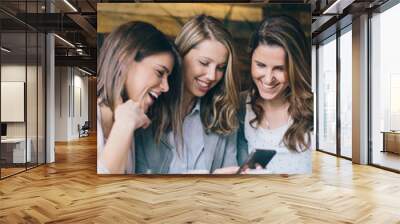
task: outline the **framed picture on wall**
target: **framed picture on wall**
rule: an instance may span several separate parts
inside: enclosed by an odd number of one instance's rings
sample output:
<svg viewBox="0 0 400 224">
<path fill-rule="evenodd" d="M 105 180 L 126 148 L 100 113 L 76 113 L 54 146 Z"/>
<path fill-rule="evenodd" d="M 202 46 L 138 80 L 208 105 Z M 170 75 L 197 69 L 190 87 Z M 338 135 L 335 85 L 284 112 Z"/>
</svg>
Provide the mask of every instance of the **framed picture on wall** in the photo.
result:
<svg viewBox="0 0 400 224">
<path fill-rule="evenodd" d="M 98 39 L 102 40 L 99 45 L 97 95 L 97 147 L 98 157 L 97 170 L 99 174 L 298 174 L 311 173 L 311 161 L 313 122 L 313 96 L 311 86 L 311 10 L 309 4 L 289 4 L 181 3 L 98 3 Z"/>
<path fill-rule="evenodd" d="M 24 115 L 25 109 L 24 105 L 25 99 L 25 82 L 14 82 L 2 81 L 1 84 L 1 122 L 24 122 Z"/>
</svg>

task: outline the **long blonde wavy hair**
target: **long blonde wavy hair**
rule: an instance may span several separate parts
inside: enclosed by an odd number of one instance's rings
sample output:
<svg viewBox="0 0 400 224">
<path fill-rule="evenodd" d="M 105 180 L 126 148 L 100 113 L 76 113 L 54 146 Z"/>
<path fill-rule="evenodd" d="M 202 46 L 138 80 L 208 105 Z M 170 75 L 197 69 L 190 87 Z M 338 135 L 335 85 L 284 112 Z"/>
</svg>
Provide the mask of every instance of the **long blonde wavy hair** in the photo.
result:
<svg viewBox="0 0 400 224">
<path fill-rule="evenodd" d="M 291 17 L 285 16 L 278 16 L 269 18 L 263 21 L 257 31 L 254 33 L 250 42 L 250 55 L 252 56 L 255 49 L 260 45 L 278 46 L 283 48 L 286 54 L 285 63 L 285 69 L 289 78 L 289 86 L 286 90 L 285 95 L 289 103 L 288 113 L 291 117 L 293 122 L 285 133 L 282 140 L 285 146 L 292 150 L 299 151 L 303 151 L 309 148 L 311 144 L 311 133 L 313 129 L 313 96 L 311 88 L 311 65 L 310 40 L 306 38 L 299 22 Z M 254 124 L 259 125 L 263 117 L 265 112 L 261 106 L 256 103 L 261 98 L 254 82 L 250 89 L 250 105 L 255 113 L 256 117 L 249 122 L 255 128 Z"/>
<path fill-rule="evenodd" d="M 206 95 L 201 98 L 200 114 L 203 125 L 207 131 L 223 135 L 231 134 L 238 126 L 238 121 L 236 113 L 239 106 L 238 87 L 237 78 L 235 77 L 236 55 L 231 34 L 224 27 L 220 21 L 213 17 L 205 15 L 199 15 L 194 17 L 185 24 L 176 38 L 175 43 L 182 58 L 184 58 L 189 52 L 193 48 L 204 40 L 216 40 L 225 46 L 229 53 L 226 70 L 222 80 L 218 84 L 208 91 Z"/>
</svg>

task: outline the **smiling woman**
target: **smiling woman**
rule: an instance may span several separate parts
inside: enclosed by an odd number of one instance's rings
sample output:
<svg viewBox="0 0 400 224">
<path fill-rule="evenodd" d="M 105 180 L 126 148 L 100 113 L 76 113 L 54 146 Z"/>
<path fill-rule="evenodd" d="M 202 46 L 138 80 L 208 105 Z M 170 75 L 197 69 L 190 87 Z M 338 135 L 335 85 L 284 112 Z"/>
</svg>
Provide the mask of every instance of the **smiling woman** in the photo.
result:
<svg viewBox="0 0 400 224">
<path fill-rule="evenodd" d="M 290 174 L 311 173 L 311 133 L 313 129 L 313 97 L 311 89 L 311 62 L 309 42 L 306 38 L 300 24 L 293 18 L 286 16 L 270 17 L 262 22 L 259 28 L 254 34 L 250 43 L 251 65 L 251 75 L 253 84 L 249 92 L 243 94 L 240 114 L 241 125 L 238 136 L 238 158 L 239 164 L 244 163 L 250 153 L 258 149 L 271 149 L 277 152 L 275 156 L 267 166 L 265 170 L 269 173 Z"/>
<path fill-rule="evenodd" d="M 270 45 L 261 45 L 255 49 L 253 53 L 253 59 L 251 65 L 251 72 L 254 83 L 256 85 L 261 98 L 265 100 L 273 101 L 282 100 L 283 98 L 279 96 L 288 88 L 289 84 L 288 76 L 285 70 L 285 52 L 283 48 L 278 46 Z M 271 120 L 272 123 L 274 120 Z"/>
<path fill-rule="evenodd" d="M 175 174 L 190 173 L 233 173 L 238 169 L 236 157 L 236 131 L 238 124 L 236 114 L 238 107 L 238 86 L 234 78 L 235 53 L 231 34 L 225 29 L 220 21 L 210 16 L 198 15 L 189 20 L 184 26 L 176 38 L 175 42 L 183 59 L 182 67 L 183 85 L 183 92 L 178 96 L 180 103 L 172 106 L 165 100 L 159 100 L 154 107 L 155 114 L 162 114 L 162 111 L 171 111 L 175 116 L 169 122 L 158 118 L 152 124 L 153 128 L 143 129 L 137 132 L 135 138 L 137 147 L 136 154 L 136 173 L 171 173 Z M 152 129 L 161 129 L 165 131 L 159 136 L 154 136 Z M 164 95 L 166 99 L 171 98 L 170 91 Z"/>
<path fill-rule="evenodd" d="M 134 169 L 134 161 L 135 147 L 133 137 L 135 130 L 149 126 L 152 116 L 147 112 L 161 94 L 170 90 L 172 95 L 180 91 L 180 57 L 173 43 L 168 40 L 163 34 L 152 25 L 142 22 L 130 22 L 119 27 L 110 34 L 105 41 L 99 57 L 97 93 L 98 109 L 97 115 L 98 137 L 98 173 L 109 173 L 113 174 L 124 173 L 131 173 Z M 161 117 L 169 117 L 173 114 L 164 113 L 157 116 Z"/>
<path fill-rule="evenodd" d="M 228 52 L 223 44 L 215 40 L 204 40 L 195 47 L 184 57 L 183 64 L 185 65 L 183 68 L 183 74 L 185 74 L 184 80 L 185 92 L 187 98 L 198 97 L 202 97 L 221 80 L 224 74 L 226 67 L 226 61 L 228 57 Z"/>
<path fill-rule="evenodd" d="M 139 62 L 133 61 L 127 73 L 126 83 L 125 85 L 128 98 L 140 103 L 140 105 L 144 112 L 147 112 L 149 108 L 159 96 L 163 93 L 168 91 L 169 87 L 167 78 L 172 70 L 174 60 L 171 54 L 166 52 L 165 52 L 152 55 L 145 58 Z"/>
</svg>

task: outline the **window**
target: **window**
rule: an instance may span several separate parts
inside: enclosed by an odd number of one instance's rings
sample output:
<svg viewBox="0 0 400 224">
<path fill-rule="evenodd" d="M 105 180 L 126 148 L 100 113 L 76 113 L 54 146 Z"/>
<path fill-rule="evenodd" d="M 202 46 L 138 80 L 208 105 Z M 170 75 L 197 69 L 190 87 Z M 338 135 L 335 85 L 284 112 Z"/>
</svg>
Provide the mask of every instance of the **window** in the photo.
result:
<svg viewBox="0 0 400 224">
<path fill-rule="evenodd" d="M 400 38 L 400 30 L 395 28 L 400 20 L 400 4 L 399 4 L 381 13 L 373 15 L 371 19 L 371 83 L 370 114 L 371 126 L 372 153 L 371 155 L 373 164 L 397 170 L 400 170 L 400 102 L 399 98 L 400 94 L 400 64 L 398 58 L 398 52 L 400 52 L 400 46 L 398 41 Z"/>
<path fill-rule="evenodd" d="M 45 162 L 45 62 L 46 55 L 45 50 L 45 34 L 29 26 L 0 11 L 0 21 L 1 25 L 0 38 L 1 51 L 0 64 L 1 73 L 0 78 L 1 83 L 0 87 L 1 93 L 1 98 L 10 100 L 10 96 L 14 96 L 15 102 L 9 102 L 15 106 L 19 105 L 17 110 L 11 110 L 3 101 L 0 107 L 1 114 L 6 114 L 1 119 L 2 129 L 2 142 L 0 145 L 0 179 L 37 166 Z M 21 2 L 9 1 L 3 4 L 17 7 L 20 11 L 21 16 L 25 13 L 42 13 L 40 5 L 44 5 L 44 1 Z"/>
<path fill-rule="evenodd" d="M 317 91 L 318 99 L 318 111 L 317 109 L 318 117 L 318 149 L 324 151 L 332 153 L 336 153 L 336 83 L 336 36 L 329 38 L 327 42 L 319 45 L 318 52 L 318 93 Z"/>
<path fill-rule="evenodd" d="M 339 40 L 340 40 L 340 154 L 345 157 L 352 158 L 352 33 L 351 26 L 350 26 L 343 30 Z"/>
</svg>

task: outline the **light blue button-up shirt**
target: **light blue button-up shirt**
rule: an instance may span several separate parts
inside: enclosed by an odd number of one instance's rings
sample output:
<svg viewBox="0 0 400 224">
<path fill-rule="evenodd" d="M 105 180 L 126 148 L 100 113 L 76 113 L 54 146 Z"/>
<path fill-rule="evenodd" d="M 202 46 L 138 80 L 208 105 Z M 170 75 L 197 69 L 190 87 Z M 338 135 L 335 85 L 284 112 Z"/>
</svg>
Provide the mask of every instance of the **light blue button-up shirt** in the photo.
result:
<svg viewBox="0 0 400 224">
<path fill-rule="evenodd" d="M 204 145 L 204 129 L 201 121 L 200 112 L 200 100 L 197 100 L 195 107 L 192 110 L 184 119 L 182 132 L 183 136 L 183 148 L 180 148 L 177 152 L 177 144 L 173 144 L 173 156 L 171 164 L 170 163 L 169 173 L 189 173 L 195 170 L 208 170 L 209 172 L 209 167 L 211 167 L 212 158 L 206 158 L 213 155 L 212 153 L 206 153 Z M 170 142 L 174 142 L 172 131 L 168 136 Z"/>
</svg>

